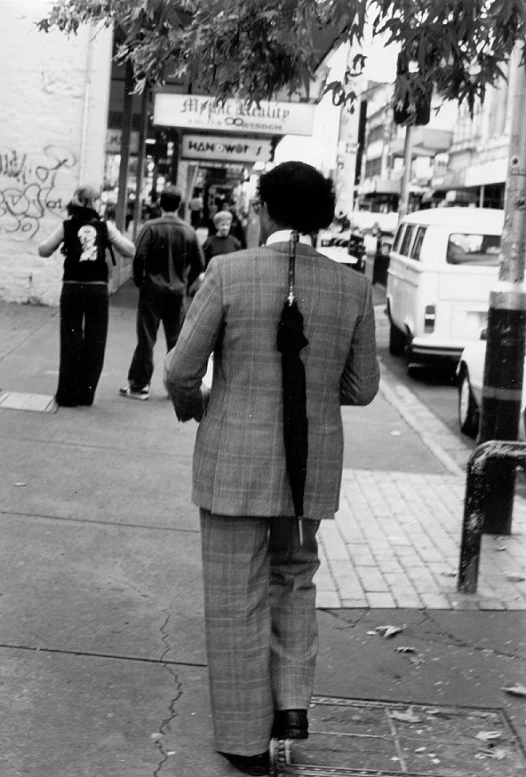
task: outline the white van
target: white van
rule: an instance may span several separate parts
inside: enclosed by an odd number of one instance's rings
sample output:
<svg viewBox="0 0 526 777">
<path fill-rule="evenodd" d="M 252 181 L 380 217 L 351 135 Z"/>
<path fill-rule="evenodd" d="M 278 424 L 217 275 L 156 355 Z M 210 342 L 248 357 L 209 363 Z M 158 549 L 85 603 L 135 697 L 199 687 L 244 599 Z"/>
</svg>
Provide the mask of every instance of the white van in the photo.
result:
<svg viewBox="0 0 526 777">
<path fill-rule="evenodd" d="M 390 323 L 389 351 L 396 356 L 406 353 L 410 361 L 423 361 L 428 357 L 444 357 L 458 360 L 463 349 L 470 341 L 477 340 L 486 324 L 490 290 L 495 287 L 498 276 L 500 245 L 505 211 L 490 209 L 446 207 L 412 213 L 400 221 L 391 252 L 387 283 L 387 312 Z"/>
</svg>

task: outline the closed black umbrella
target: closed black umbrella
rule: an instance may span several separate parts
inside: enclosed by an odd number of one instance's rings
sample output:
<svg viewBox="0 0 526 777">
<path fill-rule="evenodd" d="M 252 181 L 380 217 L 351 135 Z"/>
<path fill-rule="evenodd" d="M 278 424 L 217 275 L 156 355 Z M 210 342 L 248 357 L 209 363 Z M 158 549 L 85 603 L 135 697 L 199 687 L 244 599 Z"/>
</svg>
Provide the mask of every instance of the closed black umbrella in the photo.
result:
<svg viewBox="0 0 526 777">
<path fill-rule="evenodd" d="M 295 515 L 298 519 L 300 544 L 303 540 L 302 523 L 304 508 L 304 496 L 308 451 L 308 422 L 306 410 L 306 390 L 305 369 L 299 353 L 309 343 L 304 334 L 303 317 L 298 307 L 295 297 L 295 261 L 298 232 L 292 231 L 289 243 L 289 293 L 285 302 L 278 325 L 277 338 L 277 347 L 281 354 L 282 368 L 283 418 L 283 436 L 285 449 L 287 473 L 291 489 Z"/>
</svg>

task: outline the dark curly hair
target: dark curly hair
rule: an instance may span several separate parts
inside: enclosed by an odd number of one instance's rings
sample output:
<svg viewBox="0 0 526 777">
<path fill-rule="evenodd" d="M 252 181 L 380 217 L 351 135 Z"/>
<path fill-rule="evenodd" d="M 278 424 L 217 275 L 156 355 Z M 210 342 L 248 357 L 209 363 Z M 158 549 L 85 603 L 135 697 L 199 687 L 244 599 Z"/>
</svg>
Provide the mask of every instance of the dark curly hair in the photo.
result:
<svg viewBox="0 0 526 777">
<path fill-rule="evenodd" d="M 266 204 L 269 215 L 278 224 L 305 234 L 312 233 L 329 226 L 334 217 L 335 203 L 335 195 L 332 181 L 326 178 L 312 166 L 298 161 L 290 161 L 278 165 L 260 178 L 258 190 L 259 199 Z"/>
</svg>

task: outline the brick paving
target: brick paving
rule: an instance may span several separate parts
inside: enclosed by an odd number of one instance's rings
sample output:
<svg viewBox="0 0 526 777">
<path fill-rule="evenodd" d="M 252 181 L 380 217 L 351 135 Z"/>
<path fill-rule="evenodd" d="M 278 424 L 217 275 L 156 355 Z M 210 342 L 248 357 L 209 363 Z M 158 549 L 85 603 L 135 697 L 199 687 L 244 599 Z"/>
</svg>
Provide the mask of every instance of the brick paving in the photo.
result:
<svg viewBox="0 0 526 777">
<path fill-rule="evenodd" d="M 526 610 L 526 502 L 518 496 L 515 500 L 512 537 L 498 537 L 487 535 L 483 537 L 478 590 L 476 595 L 459 594 L 456 590 L 465 485 L 465 475 L 459 464 L 437 441 L 437 435 L 430 436 L 429 429 L 440 425 L 440 439 L 445 439 L 451 451 L 455 450 L 457 459 L 468 459 L 469 449 L 459 446 L 458 439 L 407 389 L 401 395 L 411 394 L 404 416 L 420 434 L 425 443 L 429 439 L 433 451 L 452 474 L 419 474 L 379 470 L 344 470 L 340 509 L 334 521 L 323 522 L 319 534 L 322 566 L 317 576 L 317 607 L 322 608 L 389 608 L 475 610 Z M 381 390 L 391 402 L 397 404 L 396 394 L 383 382 Z"/>
</svg>

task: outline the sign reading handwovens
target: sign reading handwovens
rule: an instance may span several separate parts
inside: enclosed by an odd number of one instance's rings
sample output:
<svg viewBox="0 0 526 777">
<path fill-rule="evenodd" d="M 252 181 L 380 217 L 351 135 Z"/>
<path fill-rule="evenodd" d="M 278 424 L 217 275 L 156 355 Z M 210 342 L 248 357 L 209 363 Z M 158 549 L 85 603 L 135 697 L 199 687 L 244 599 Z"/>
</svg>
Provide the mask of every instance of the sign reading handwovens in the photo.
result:
<svg viewBox="0 0 526 777">
<path fill-rule="evenodd" d="M 155 94 L 153 123 L 159 125 L 197 129 L 218 130 L 237 133 L 253 133 L 273 135 L 293 134 L 311 136 L 314 117 L 314 105 L 303 103 L 275 102 L 260 101 L 259 105 L 253 103 L 249 108 L 243 100 L 230 98 L 218 103 L 211 97 L 158 92 Z"/>
<path fill-rule="evenodd" d="M 238 139 L 226 136 L 218 136 L 194 135 L 183 135 L 181 153 L 183 159 L 210 160 L 229 161 L 253 163 L 258 161 L 269 162 L 271 153 L 271 140 Z"/>
</svg>

